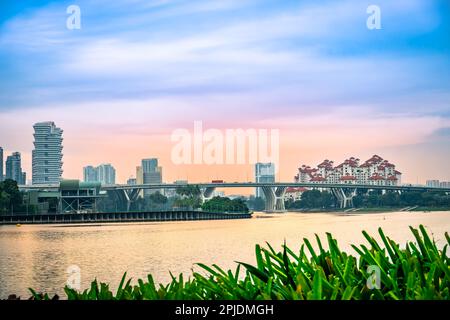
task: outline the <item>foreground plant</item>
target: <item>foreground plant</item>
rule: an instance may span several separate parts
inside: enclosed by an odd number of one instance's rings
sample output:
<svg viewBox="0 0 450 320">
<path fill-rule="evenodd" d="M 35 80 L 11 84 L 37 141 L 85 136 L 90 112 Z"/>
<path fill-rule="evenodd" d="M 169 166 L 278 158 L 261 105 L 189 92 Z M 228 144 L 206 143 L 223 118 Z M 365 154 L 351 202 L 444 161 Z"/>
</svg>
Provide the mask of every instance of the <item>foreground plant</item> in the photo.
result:
<svg viewBox="0 0 450 320">
<path fill-rule="evenodd" d="M 359 256 L 358 258 L 340 250 L 336 240 L 327 232 L 327 250 L 323 247 L 320 238 L 316 235 L 317 249 L 315 250 L 309 240 L 305 239 L 298 253 L 295 253 L 284 244 L 280 252 L 275 251 L 268 243 L 265 249 L 256 244 L 256 266 L 240 262 L 235 271 L 225 271 L 215 264 L 211 267 L 198 263 L 207 275 L 194 272 L 191 278 L 184 280 L 182 273 L 177 277 L 172 276 L 172 281 L 166 285 L 155 285 L 151 274 L 146 281 L 139 279 L 136 285 L 131 285 L 131 279 L 127 280 L 125 273 L 117 291 L 113 293 L 107 284 L 93 281 L 89 289 L 79 292 L 66 286 L 64 290 L 69 300 L 148 300 L 171 299 L 208 300 L 215 299 L 264 300 L 278 299 L 311 300 L 385 300 L 450 299 L 450 275 L 449 258 L 446 252 L 450 242 L 448 233 L 444 234 L 447 242 L 442 251 L 438 249 L 435 242 L 428 235 L 424 227 L 420 225 L 419 229 L 410 227 L 416 241 L 407 243 L 403 249 L 380 230 L 381 244 L 363 230 L 363 234 L 369 245 L 352 246 Z M 31 290 L 33 299 L 49 299 L 48 295 L 41 294 Z M 240 275 L 243 267 L 244 273 Z"/>
</svg>

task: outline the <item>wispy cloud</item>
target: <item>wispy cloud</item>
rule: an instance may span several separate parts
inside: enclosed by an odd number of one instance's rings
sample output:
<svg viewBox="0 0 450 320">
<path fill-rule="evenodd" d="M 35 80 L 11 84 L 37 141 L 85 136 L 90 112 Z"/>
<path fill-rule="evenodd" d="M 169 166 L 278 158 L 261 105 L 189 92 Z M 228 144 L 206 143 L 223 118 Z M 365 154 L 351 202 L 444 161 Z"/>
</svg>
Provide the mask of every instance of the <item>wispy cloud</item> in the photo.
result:
<svg viewBox="0 0 450 320">
<path fill-rule="evenodd" d="M 289 132 L 289 148 L 295 148 L 298 127 L 316 138 L 304 142 L 303 148 L 322 146 L 331 149 L 358 131 L 373 147 L 426 143 L 437 139 L 433 133 L 449 126 L 450 108 L 450 46 L 444 41 L 448 35 L 450 14 L 441 10 L 441 2 L 421 0 L 377 1 L 382 10 L 382 30 L 370 31 L 366 28 L 368 2 L 356 0 L 322 1 L 231 0 L 227 1 L 145 0 L 91 1 L 81 0 L 82 30 L 66 30 L 67 2 L 49 2 L 11 17 L 0 26 L 0 122 L 10 124 L 0 126 L 0 137 L 21 148 L 29 148 L 29 137 L 21 138 L 10 129 L 29 130 L 33 121 L 52 119 L 69 129 L 77 127 L 95 128 L 100 136 L 105 132 L 130 136 L 145 144 L 145 137 L 166 135 L 169 129 L 202 119 L 212 126 L 278 126 Z M 365 140 L 361 140 L 347 148 L 358 148 Z"/>
</svg>

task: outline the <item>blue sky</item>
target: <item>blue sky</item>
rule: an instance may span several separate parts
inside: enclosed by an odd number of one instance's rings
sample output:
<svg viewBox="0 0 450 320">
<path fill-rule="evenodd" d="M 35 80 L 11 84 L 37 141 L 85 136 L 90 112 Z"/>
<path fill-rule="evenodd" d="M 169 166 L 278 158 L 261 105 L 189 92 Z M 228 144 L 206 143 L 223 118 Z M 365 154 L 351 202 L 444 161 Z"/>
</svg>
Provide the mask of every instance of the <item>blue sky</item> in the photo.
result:
<svg viewBox="0 0 450 320">
<path fill-rule="evenodd" d="M 101 1 L 7 1 L 1 17 L 0 51 L 2 75 L 1 84 L 4 89 L 0 97 L 0 109 L 46 104 L 57 104 L 64 99 L 87 101 L 115 98 L 128 99 L 152 97 L 156 95 L 202 95 L 259 90 L 275 90 L 297 85 L 306 87 L 308 93 L 300 97 L 294 93 L 286 94 L 286 105 L 301 102 L 316 102 L 320 104 L 355 102 L 369 98 L 375 102 L 388 97 L 426 93 L 432 90 L 447 96 L 450 83 L 449 5 L 447 1 L 378 1 L 382 16 L 382 30 L 370 30 L 366 28 L 366 7 L 374 1 L 300 1 L 235 0 L 225 1 L 141 1 L 135 0 Z M 65 29 L 66 9 L 71 3 L 81 6 L 82 30 L 69 30 Z M 320 101 L 323 89 L 329 93 L 328 101 Z M 436 106 L 437 112 L 447 112 L 440 107 Z M 419 99 L 430 99 L 428 95 Z"/>
<path fill-rule="evenodd" d="M 323 116 L 332 115 L 341 126 L 361 123 L 371 130 L 384 131 L 386 135 L 399 136 L 399 143 L 386 143 L 385 137 L 371 137 L 366 150 L 392 147 L 413 148 L 418 152 L 423 144 L 441 150 L 448 145 L 448 129 L 450 125 L 450 1 L 409 0 L 351 1 L 292 1 L 258 0 L 186 1 L 182 0 L 10 1 L 0 1 L 0 120 L 9 124 L 0 127 L 0 136 L 8 149 L 27 149 L 30 145 L 29 139 L 12 134 L 12 128 L 22 128 L 27 132 L 34 121 L 56 119 L 70 132 L 71 128 L 98 128 L 128 132 L 133 128 L 140 135 L 157 135 L 195 120 L 205 120 L 212 126 L 264 126 L 285 128 L 291 138 L 298 124 L 317 124 L 318 131 L 324 124 Z M 73 3 L 81 8 L 81 30 L 66 29 L 66 7 Z M 381 30 L 368 30 L 366 8 L 374 3 L 381 8 Z M 403 137 L 407 127 L 425 128 Z M 342 152 L 346 154 L 363 149 L 357 145 Z M 326 147 L 326 141 L 316 141 Z M 449 156 L 441 151 L 440 157 Z"/>
</svg>

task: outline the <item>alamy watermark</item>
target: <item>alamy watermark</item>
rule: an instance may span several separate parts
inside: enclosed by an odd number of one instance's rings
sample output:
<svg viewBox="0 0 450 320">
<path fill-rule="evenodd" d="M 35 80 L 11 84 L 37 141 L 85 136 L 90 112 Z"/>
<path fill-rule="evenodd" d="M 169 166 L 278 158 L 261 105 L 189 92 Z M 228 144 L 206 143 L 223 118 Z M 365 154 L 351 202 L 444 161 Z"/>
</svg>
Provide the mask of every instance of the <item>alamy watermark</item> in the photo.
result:
<svg viewBox="0 0 450 320">
<path fill-rule="evenodd" d="M 66 283 L 66 284 L 69 288 L 77 290 L 80 290 L 81 286 L 81 270 L 79 266 L 75 265 L 70 265 L 66 270 L 67 275 L 68 273 L 68 277 Z"/>
<path fill-rule="evenodd" d="M 180 128 L 173 131 L 171 137 L 171 141 L 175 143 L 172 148 L 171 157 L 172 162 L 177 165 L 186 164 L 194 164 L 219 165 L 226 164 L 230 165 L 237 164 L 255 164 L 259 162 L 274 163 L 276 168 L 278 168 L 280 142 L 278 129 L 228 129 L 222 130 L 210 128 L 212 129 L 203 130 L 203 123 L 195 120 L 192 132 L 187 129 Z"/>
<path fill-rule="evenodd" d="M 371 30 L 377 30 L 381 29 L 381 10 L 379 6 L 377 5 L 369 5 L 366 11 L 369 16 L 367 19 L 366 24 L 368 29 Z"/>
<path fill-rule="evenodd" d="M 371 265 L 369 266 L 368 266 L 366 271 L 369 276 L 366 282 L 366 285 L 368 289 L 372 290 L 377 289 L 381 289 L 381 272 L 380 268 L 376 265 Z"/>
<path fill-rule="evenodd" d="M 81 29 L 81 10 L 79 6 L 77 5 L 71 5 L 67 7 L 66 12 L 69 15 L 66 20 L 66 28 L 70 30 Z"/>
</svg>

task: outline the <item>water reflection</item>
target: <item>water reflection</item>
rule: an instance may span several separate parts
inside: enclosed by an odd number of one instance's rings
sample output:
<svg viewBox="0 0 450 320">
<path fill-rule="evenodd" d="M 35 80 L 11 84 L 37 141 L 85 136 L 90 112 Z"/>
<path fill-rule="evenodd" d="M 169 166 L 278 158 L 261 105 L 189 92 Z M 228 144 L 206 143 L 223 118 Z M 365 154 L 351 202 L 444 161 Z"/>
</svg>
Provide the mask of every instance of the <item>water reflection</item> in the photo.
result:
<svg viewBox="0 0 450 320">
<path fill-rule="evenodd" d="M 200 262 L 208 264 L 216 263 L 225 268 L 235 268 L 235 261 L 254 262 L 254 244 L 269 242 L 275 247 L 279 248 L 285 240 L 293 249 L 298 250 L 302 237 L 312 238 L 316 232 L 324 239 L 326 232 L 331 232 L 338 240 L 343 249 L 351 250 L 350 243 L 365 243 L 360 231 L 364 229 L 374 235 L 380 226 L 395 240 L 403 243 L 407 240 L 414 240 L 407 226 L 423 224 L 433 232 L 438 245 L 443 246 L 445 241 L 444 233 L 450 229 L 450 212 L 414 213 L 398 213 L 382 214 L 306 214 L 262 215 L 246 220 L 204 221 L 91 225 L 47 225 L 0 226 L 0 298 L 5 298 L 11 292 L 25 297 L 29 296 L 28 287 L 65 296 L 62 289 L 67 279 L 66 269 L 72 264 L 81 267 L 81 286 L 86 289 L 94 278 L 111 283 L 112 288 L 116 287 L 125 271 L 133 278 L 145 277 L 151 272 L 157 282 L 165 282 L 170 279 L 169 270 L 176 274 L 181 272 L 190 275 L 195 263 Z"/>
</svg>

